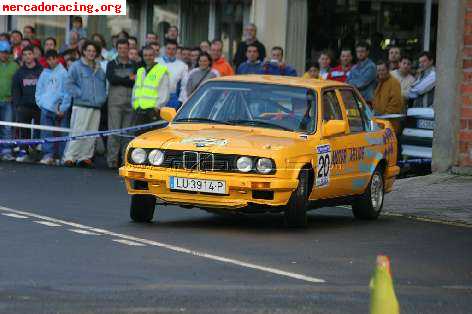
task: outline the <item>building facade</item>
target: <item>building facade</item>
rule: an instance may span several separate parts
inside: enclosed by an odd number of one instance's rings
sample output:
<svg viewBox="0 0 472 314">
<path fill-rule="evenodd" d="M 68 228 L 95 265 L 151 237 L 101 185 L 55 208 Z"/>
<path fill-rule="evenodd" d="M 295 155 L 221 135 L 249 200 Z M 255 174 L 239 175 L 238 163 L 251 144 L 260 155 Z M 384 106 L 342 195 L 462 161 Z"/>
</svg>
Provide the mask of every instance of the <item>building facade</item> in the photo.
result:
<svg viewBox="0 0 472 314">
<path fill-rule="evenodd" d="M 368 1 L 354 0 L 224 0 L 127 0 L 127 16 L 82 16 L 89 35 L 98 32 L 108 39 L 122 29 L 144 41 L 145 32 L 153 31 L 164 38 L 164 33 L 170 25 L 178 25 L 180 30 L 180 42 L 187 46 L 197 45 L 201 40 L 219 38 L 224 41 L 224 52 L 230 60 L 235 52 L 237 44 L 243 37 L 243 25 L 253 21 L 258 27 L 258 37 L 267 47 L 280 46 L 285 49 L 287 61 L 295 66 L 299 72 L 303 71 L 307 60 L 316 60 L 322 50 L 331 50 L 334 56 L 343 47 L 353 47 L 358 40 L 368 40 L 372 45 L 372 52 L 375 59 L 383 57 L 386 47 L 392 44 L 400 46 L 405 52 L 413 55 L 422 50 L 435 50 L 436 42 L 438 7 L 437 0 L 372 0 Z M 22 30 L 25 25 L 35 25 L 39 39 L 54 35 L 60 43 L 66 41 L 71 23 L 71 16 L 1 16 L 0 21 L 0 31 L 16 29 Z"/>
<path fill-rule="evenodd" d="M 303 72 L 306 62 L 317 59 L 321 51 L 328 50 L 335 56 L 340 49 L 346 47 L 351 48 L 360 40 L 367 40 L 371 45 L 371 57 L 375 60 L 385 58 L 387 47 L 394 44 L 402 48 L 402 52 L 413 57 L 422 50 L 437 51 L 438 84 L 435 105 L 437 125 L 434 136 L 433 151 L 433 168 L 441 172 L 456 167 L 466 169 L 472 165 L 472 24 L 472 0 L 270 0 L 127 0 L 127 16 L 82 16 L 89 35 L 97 32 L 103 34 L 108 41 L 112 34 L 125 30 L 143 42 L 146 32 L 156 32 L 162 40 L 167 29 L 172 24 L 180 27 L 180 44 L 188 46 L 196 45 L 203 40 L 218 38 L 224 41 L 224 52 L 230 61 L 243 36 L 243 26 L 250 21 L 258 26 L 258 38 L 267 47 L 280 46 L 285 49 L 286 61 L 295 66 L 299 73 Z M 61 43 L 67 39 L 71 21 L 71 16 L 0 16 L 0 32 L 15 29 L 22 30 L 25 25 L 34 25 L 40 38 L 55 36 Z"/>
</svg>

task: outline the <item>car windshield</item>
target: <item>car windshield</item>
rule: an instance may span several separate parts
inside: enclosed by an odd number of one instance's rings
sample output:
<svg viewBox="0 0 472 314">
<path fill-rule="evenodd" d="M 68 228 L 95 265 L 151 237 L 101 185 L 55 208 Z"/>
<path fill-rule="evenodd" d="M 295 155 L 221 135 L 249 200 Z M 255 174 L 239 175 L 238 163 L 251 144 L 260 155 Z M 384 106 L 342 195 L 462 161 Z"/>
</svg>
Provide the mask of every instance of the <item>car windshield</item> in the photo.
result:
<svg viewBox="0 0 472 314">
<path fill-rule="evenodd" d="M 316 95 L 313 90 L 306 88 L 272 84 L 240 82 L 225 82 L 217 81 L 204 84 L 198 90 L 183 106 L 173 121 L 177 123 L 183 122 L 225 124 L 269 128 L 306 133 L 313 133 L 316 129 Z"/>
</svg>

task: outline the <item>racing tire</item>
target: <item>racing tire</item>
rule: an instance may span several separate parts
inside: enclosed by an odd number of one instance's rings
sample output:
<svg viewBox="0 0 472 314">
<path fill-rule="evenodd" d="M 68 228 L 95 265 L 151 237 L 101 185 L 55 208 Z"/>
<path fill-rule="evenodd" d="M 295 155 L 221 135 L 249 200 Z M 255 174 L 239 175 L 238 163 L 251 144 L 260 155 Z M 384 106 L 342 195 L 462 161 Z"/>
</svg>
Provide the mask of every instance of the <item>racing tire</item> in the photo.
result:
<svg viewBox="0 0 472 314">
<path fill-rule="evenodd" d="M 152 221 L 155 209 L 156 199 L 154 196 L 148 195 L 136 195 L 131 195 L 130 213 L 130 217 L 133 221 L 138 222 L 150 222 Z"/>
<path fill-rule="evenodd" d="M 284 208 L 284 221 L 286 226 L 292 228 L 297 228 L 306 227 L 307 223 L 307 212 L 309 192 L 309 174 L 308 169 L 301 169 L 299 176 L 299 183 L 297 189 L 293 191 L 291 196 L 287 204 Z"/>
<path fill-rule="evenodd" d="M 382 173 L 380 169 L 376 168 L 366 189 L 364 193 L 354 200 L 352 204 L 352 209 L 354 217 L 358 219 L 367 220 L 374 220 L 378 218 L 383 207 L 384 195 L 384 181 Z"/>
</svg>

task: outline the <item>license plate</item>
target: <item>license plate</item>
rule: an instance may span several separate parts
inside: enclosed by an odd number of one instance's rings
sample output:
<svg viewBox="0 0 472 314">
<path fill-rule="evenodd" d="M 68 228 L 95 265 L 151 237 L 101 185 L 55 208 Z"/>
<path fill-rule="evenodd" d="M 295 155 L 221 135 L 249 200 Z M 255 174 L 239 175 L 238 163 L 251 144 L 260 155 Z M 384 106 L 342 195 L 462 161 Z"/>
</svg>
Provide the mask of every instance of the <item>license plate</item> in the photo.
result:
<svg viewBox="0 0 472 314">
<path fill-rule="evenodd" d="M 226 185 L 225 181 L 213 180 L 206 180 L 189 178 L 175 177 L 170 177 L 170 189 L 177 190 L 208 193 L 217 194 L 226 194 Z"/>
<path fill-rule="evenodd" d="M 423 129 L 425 129 L 434 130 L 435 126 L 435 122 L 434 120 L 430 120 L 418 119 L 417 122 L 417 127 Z"/>
</svg>

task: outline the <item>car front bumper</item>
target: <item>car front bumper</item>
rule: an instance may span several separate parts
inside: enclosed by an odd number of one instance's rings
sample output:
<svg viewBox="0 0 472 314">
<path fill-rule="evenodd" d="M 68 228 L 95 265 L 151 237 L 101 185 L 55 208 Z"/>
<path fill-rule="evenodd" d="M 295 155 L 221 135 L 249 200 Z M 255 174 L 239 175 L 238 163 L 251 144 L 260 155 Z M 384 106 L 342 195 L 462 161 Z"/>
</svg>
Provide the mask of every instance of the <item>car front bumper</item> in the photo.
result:
<svg viewBox="0 0 472 314">
<path fill-rule="evenodd" d="M 119 169 L 119 174 L 124 178 L 128 193 L 133 194 L 153 195 L 166 203 L 172 204 L 193 206 L 204 208 L 211 208 L 234 209 L 243 208 L 253 204 L 273 206 L 281 206 L 286 205 L 292 193 L 298 186 L 298 179 L 279 178 L 272 176 L 268 177 L 260 176 L 248 176 L 232 173 L 191 172 L 183 170 L 155 170 L 150 167 L 140 168 L 127 165 Z M 169 178 L 172 176 L 208 180 L 222 180 L 226 182 L 228 194 L 222 195 L 170 190 Z M 265 191 L 274 197 L 267 199 L 262 199 L 253 191 Z M 144 188 L 136 188 L 135 181 L 140 182 L 140 186 L 145 181 Z"/>
</svg>

